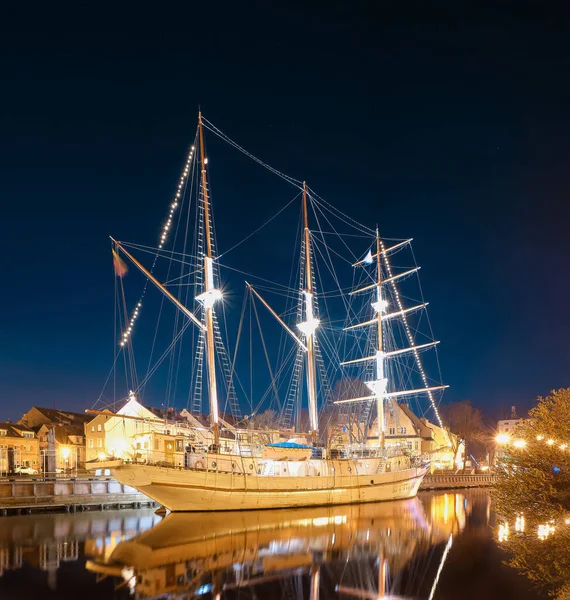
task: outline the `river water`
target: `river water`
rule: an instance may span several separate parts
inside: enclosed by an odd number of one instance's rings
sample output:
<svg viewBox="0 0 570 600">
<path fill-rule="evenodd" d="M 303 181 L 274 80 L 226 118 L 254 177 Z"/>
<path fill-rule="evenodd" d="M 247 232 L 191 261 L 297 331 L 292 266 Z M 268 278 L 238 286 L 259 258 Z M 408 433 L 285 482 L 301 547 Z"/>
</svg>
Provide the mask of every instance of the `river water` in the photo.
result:
<svg viewBox="0 0 570 600">
<path fill-rule="evenodd" d="M 529 581 L 504 563 L 508 557 L 493 538 L 494 515 L 487 490 L 422 493 L 417 499 L 399 502 L 311 509 L 203 514 L 174 514 L 162 519 L 150 510 L 135 510 L 5 517 L 0 518 L 0 599 L 117 600 L 133 598 L 179 599 L 240 598 L 301 600 L 367 598 L 408 598 L 509 600 L 541 597 Z"/>
</svg>

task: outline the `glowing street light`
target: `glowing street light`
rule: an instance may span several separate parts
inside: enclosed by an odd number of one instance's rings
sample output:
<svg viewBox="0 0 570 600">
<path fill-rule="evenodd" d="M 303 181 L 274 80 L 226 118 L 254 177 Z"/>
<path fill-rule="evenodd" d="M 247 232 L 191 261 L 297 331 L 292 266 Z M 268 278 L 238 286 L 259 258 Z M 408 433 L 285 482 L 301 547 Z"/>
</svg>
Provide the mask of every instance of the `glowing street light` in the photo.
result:
<svg viewBox="0 0 570 600">
<path fill-rule="evenodd" d="M 69 458 L 70 454 L 70 449 L 67 447 L 63 447 L 61 450 L 61 455 L 64 460 L 66 460 Z"/>
<path fill-rule="evenodd" d="M 517 439 L 513 444 L 515 448 L 523 449 L 526 445 L 526 441 L 521 439 Z"/>
<path fill-rule="evenodd" d="M 499 444 L 508 444 L 510 440 L 510 436 L 505 433 L 501 433 L 496 436 L 495 441 Z"/>
</svg>

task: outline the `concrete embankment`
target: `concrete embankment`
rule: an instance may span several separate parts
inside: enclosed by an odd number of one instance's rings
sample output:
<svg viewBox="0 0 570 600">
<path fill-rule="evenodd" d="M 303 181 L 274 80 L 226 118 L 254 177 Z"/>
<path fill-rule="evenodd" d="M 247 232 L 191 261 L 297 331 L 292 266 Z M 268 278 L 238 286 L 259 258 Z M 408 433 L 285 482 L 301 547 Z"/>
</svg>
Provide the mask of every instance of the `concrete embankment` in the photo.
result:
<svg viewBox="0 0 570 600">
<path fill-rule="evenodd" d="M 453 489 L 470 488 L 491 487 L 495 484 L 496 478 L 494 474 L 429 474 L 425 476 L 419 490 Z"/>
<path fill-rule="evenodd" d="M 87 478 L 49 480 L 37 479 L 20 479 L 0 480 L 0 516 L 35 512 L 56 511 L 76 512 L 82 510 L 103 510 L 109 508 L 138 508 L 142 506 L 158 506 L 147 497 L 136 490 L 120 483 L 113 479 L 95 479 Z"/>
</svg>

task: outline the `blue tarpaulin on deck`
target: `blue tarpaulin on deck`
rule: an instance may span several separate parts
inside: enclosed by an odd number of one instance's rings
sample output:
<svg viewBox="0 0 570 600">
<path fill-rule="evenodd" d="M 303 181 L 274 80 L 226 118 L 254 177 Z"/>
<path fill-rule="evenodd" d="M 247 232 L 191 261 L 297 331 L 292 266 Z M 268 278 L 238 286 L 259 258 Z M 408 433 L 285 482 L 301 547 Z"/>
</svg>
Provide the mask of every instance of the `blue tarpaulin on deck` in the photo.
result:
<svg viewBox="0 0 570 600">
<path fill-rule="evenodd" d="M 267 446 L 269 447 L 288 448 L 309 449 L 311 448 L 310 446 L 299 444 L 292 442 L 281 442 L 277 443 L 269 444 Z"/>
</svg>

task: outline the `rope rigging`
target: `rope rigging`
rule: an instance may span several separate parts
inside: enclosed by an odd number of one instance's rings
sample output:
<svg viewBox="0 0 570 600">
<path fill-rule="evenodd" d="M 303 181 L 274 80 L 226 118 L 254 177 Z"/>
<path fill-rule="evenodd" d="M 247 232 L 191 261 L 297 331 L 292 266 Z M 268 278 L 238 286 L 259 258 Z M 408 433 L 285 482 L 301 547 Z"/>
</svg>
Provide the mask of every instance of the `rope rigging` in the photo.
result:
<svg viewBox="0 0 570 600">
<path fill-rule="evenodd" d="M 352 373 L 362 381 L 373 379 L 372 366 L 368 362 L 354 368 L 341 368 L 341 362 L 351 357 L 370 355 L 376 343 L 373 333 L 354 330 L 349 333 L 343 330 L 348 324 L 369 319 L 370 305 L 349 293 L 358 287 L 374 284 L 375 280 L 372 270 L 353 266 L 361 259 L 350 242 L 369 240 L 368 249 L 373 248 L 377 231 L 356 221 L 328 202 L 309 187 L 307 195 L 311 209 L 310 243 L 307 249 L 302 238 L 302 218 L 298 224 L 295 242 L 301 249 L 294 254 L 287 284 L 222 263 L 221 259 L 255 237 L 298 201 L 303 187 L 302 182 L 281 172 L 250 153 L 203 117 L 203 127 L 256 163 L 300 190 L 269 218 L 223 252 L 217 254 L 211 187 L 207 185 L 208 211 L 204 211 L 204 188 L 200 181 L 195 139 L 186 161 L 156 247 L 127 243 L 123 245 L 153 256 L 149 273 L 154 273 L 160 259 L 168 259 L 164 286 L 177 290 L 177 298 L 187 307 L 207 289 L 204 279 L 205 229 L 211 230 L 212 273 L 215 281 L 221 282 L 221 269 L 245 276 L 258 282 L 256 288 L 281 298 L 284 305 L 277 313 L 296 327 L 303 319 L 304 262 L 308 250 L 315 267 L 311 270 L 314 316 L 321 324 L 315 337 L 315 363 L 319 381 L 317 389 L 321 414 L 333 407 L 334 383 Z M 289 346 L 291 339 L 282 329 L 277 344 L 268 345 L 262 331 L 264 318 L 258 312 L 251 291 L 246 291 L 235 338 L 231 345 L 226 312 L 227 304 L 222 301 L 219 313 L 212 312 L 216 358 L 225 395 L 224 413 L 229 412 L 236 421 L 242 421 L 241 409 L 247 403 L 252 415 L 256 415 L 267 398 L 278 410 L 280 427 L 290 427 L 294 421 L 298 423 L 303 399 L 304 354 L 301 347 Z M 103 398 L 105 389 L 113 372 L 113 399 L 117 394 L 116 370 L 122 353 L 127 389 L 133 389 L 143 398 L 148 381 L 168 358 L 164 403 L 172 407 L 180 394 L 179 383 L 186 361 L 182 338 L 191 323 L 176 311 L 171 332 L 171 342 L 159 357 L 155 358 L 165 297 L 161 298 L 156 325 L 144 378 L 138 382 L 132 339 L 132 330 L 146 294 L 149 278 L 146 279 L 130 319 L 122 279 L 116 283 L 115 328 L 128 332 L 119 349 L 115 348 L 114 362 L 97 402 Z M 202 414 L 204 357 L 206 340 L 203 330 L 191 326 L 191 367 L 186 377 L 188 410 L 193 414 Z M 383 327 L 383 346 L 394 349 L 403 341 L 414 347 L 420 334 L 433 341 L 433 333 L 426 310 L 422 308 L 414 325 L 405 313 L 390 326 Z M 390 361 L 389 378 L 411 387 L 414 376 L 419 376 L 426 388 L 431 384 L 420 358 L 420 350 L 414 351 Z M 269 385 L 255 403 L 253 380 L 253 335 L 252 324 L 256 324 L 269 377 Z M 245 318 L 249 318 L 250 390 L 246 390 L 238 375 L 240 344 L 246 336 Z M 397 310 L 402 311 L 414 297 L 401 293 L 393 280 L 384 289 Z M 403 271 L 401 266 L 393 268 L 384 241 L 380 240 L 383 255 L 382 268 L 388 280 Z M 442 426 L 434 393 L 429 390 L 428 397 L 438 423 Z M 366 424 L 371 417 L 372 401 L 364 406 L 363 419 Z M 196 217 L 193 232 L 193 243 L 189 243 L 192 213 Z M 173 232 L 173 240 L 169 250 L 165 246 Z M 411 274 L 400 279 L 399 283 L 412 278 Z M 423 304 L 423 293 L 419 285 L 419 295 Z M 439 359 L 435 348 L 437 368 L 439 372 Z M 420 331 L 424 324 L 428 330 L 425 334 Z M 174 249 L 179 240 L 183 248 Z M 412 264 L 417 265 L 412 251 Z M 178 273 L 171 272 L 178 265 Z"/>
</svg>

